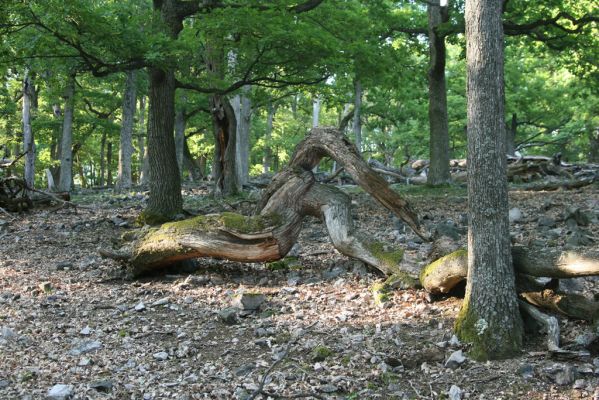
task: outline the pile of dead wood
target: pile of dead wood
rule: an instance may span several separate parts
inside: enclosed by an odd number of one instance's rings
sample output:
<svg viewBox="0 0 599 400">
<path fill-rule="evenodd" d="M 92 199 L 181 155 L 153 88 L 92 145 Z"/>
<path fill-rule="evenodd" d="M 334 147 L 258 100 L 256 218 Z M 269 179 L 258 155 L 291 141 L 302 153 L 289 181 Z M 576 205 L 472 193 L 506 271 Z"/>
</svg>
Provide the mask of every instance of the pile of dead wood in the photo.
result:
<svg viewBox="0 0 599 400">
<path fill-rule="evenodd" d="M 519 188 L 526 190 L 551 190 L 580 188 L 591 184 L 599 179 L 599 164 L 565 163 L 561 158 L 561 154 L 559 153 L 551 157 L 539 156 L 507 156 L 508 167 L 507 171 L 508 181 L 519 184 Z M 392 182 L 411 184 L 426 184 L 429 161 L 420 159 L 411 162 L 399 169 L 387 166 L 371 158 L 368 163 L 375 171 L 388 177 Z M 466 182 L 467 178 L 467 161 L 463 159 L 450 160 L 450 168 L 452 180 L 459 183 Z"/>
<path fill-rule="evenodd" d="M 26 184 L 24 180 L 7 173 L 8 176 L 4 177 L 0 174 L 0 208 L 13 212 L 21 212 L 30 209 L 33 205 L 28 193 Z M 12 160 L 10 159 L 0 159 L 0 171 L 10 171 L 11 167 L 15 165 L 18 160 L 22 157 L 22 155 Z"/>
</svg>

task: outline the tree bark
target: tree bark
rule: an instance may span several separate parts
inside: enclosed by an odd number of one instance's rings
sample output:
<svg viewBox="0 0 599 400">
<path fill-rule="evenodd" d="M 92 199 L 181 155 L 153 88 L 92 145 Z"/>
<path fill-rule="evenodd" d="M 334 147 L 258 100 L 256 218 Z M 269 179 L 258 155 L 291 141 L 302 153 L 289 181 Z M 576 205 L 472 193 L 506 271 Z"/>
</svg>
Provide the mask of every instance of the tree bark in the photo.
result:
<svg viewBox="0 0 599 400">
<path fill-rule="evenodd" d="M 119 160 L 117 184 L 117 188 L 126 190 L 130 188 L 132 184 L 132 176 L 131 160 L 133 152 L 133 146 L 132 141 L 134 120 L 134 116 L 136 108 L 136 74 L 134 70 L 126 72 L 126 80 L 123 98 L 122 115 L 122 123 L 120 135 Z"/>
<path fill-rule="evenodd" d="M 358 78 L 355 78 L 354 83 L 354 97 L 353 130 L 355 140 L 356 148 L 360 155 L 362 151 L 362 122 L 361 118 L 362 98 L 363 94 L 361 82 Z"/>
<path fill-rule="evenodd" d="M 180 174 L 177 165 L 173 132 L 174 128 L 175 100 L 175 76 L 174 69 L 170 68 L 149 67 L 149 105 L 148 128 L 148 150 L 150 193 L 147 207 L 141 215 L 141 219 L 149 223 L 163 222 L 172 219 L 182 211 L 182 202 Z M 178 11 L 178 2 L 174 0 L 154 1 L 155 15 L 159 15 L 161 21 L 156 25 L 163 26 L 164 34 L 175 40 L 183 27 L 182 20 L 183 18 Z"/>
<path fill-rule="evenodd" d="M 71 192 L 72 176 L 72 136 L 74 105 L 75 83 L 75 75 L 71 74 L 68 78 L 64 96 L 65 102 L 62 135 L 60 149 L 61 147 L 59 183 L 59 190 L 63 192 Z"/>
<path fill-rule="evenodd" d="M 599 128 L 590 126 L 586 127 L 588 134 L 589 143 L 588 162 L 591 163 L 599 163 Z"/>
<path fill-rule="evenodd" d="M 182 179 L 183 173 L 183 169 L 185 138 L 186 121 L 185 110 L 185 106 L 181 105 L 176 111 L 175 116 L 175 144 L 177 163 Z"/>
<path fill-rule="evenodd" d="M 251 105 L 251 100 L 248 96 L 250 88 L 249 86 L 243 86 L 241 95 L 235 96 L 234 102 L 235 106 L 234 109 L 237 122 L 237 127 L 236 131 L 237 135 L 236 150 L 236 163 L 238 179 L 240 187 L 247 183 L 249 179 L 249 166 L 250 144 L 250 125 L 252 112 Z"/>
<path fill-rule="evenodd" d="M 447 94 L 445 74 L 446 53 L 445 38 L 442 34 L 437 33 L 436 29 L 439 25 L 448 21 L 448 8 L 440 6 L 436 3 L 429 3 L 428 10 L 428 21 L 429 53 L 430 57 L 428 74 L 429 92 L 429 109 L 430 141 L 429 145 L 430 157 L 430 164 L 426 182 L 430 185 L 439 185 L 449 183 L 451 179 L 449 167 L 450 152 L 448 126 Z"/>
<path fill-rule="evenodd" d="M 465 298 L 456 323 L 456 332 L 463 341 L 472 343 L 471 357 L 480 360 L 506 358 L 519 354 L 522 343 L 523 328 L 517 301 L 509 238 L 508 203 L 506 171 L 506 156 L 503 91 L 503 30 L 501 18 L 501 2 L 492 0 L 467 0 L 465 13 L 467 50 L 466 57 L 467 61 L 468 173 L 469 230 L 468 237 L 468 279 Z"/>
<path fill-rule="evenodd" d="M 139 183 L 143 185 L 148 183 L 149 173 L 148 151 L 145 145 L 145 140 L 147 133 L 145 122 L 146 106 L 146 100 L 145 96 L 141 96 L 140 100 L 139 109 L 139 127 L 138 136 L 139 158 Z"/>
<path fill-rule="evenodd" d="M 25 153 L 24 179 L 27 187 L 33 189 L 35 182 L 35 169 L 36 149 L 34 135 L 31 124 L 31 111 L 35 96 L 35 88 L 32 77 L 30 72 L 26 70 L 23 82 L 22 95 L 22 111 L 23 133 L 23 150 Z"/>
<path fill-rule="evenodd" d="M 210 98 L 210 105 L 214 129 L 215 149 L 213 164 L 214 188 L 214 194 L 217 196 L 228 196 L 236 194 L 240 191 L 236 165 L 236 151 L 237 147 L 236 142 L 237 136 L 236 132 L 237 124 L 234 112 L 228 100 L 224 95 L 218 94 L 213 94 Z M 207 40 L 205 55 L 207 69 L 211 79 L 218 81 L 224 79 L 224 52 L 220 39 L 214 36 Z"/>
</svg>

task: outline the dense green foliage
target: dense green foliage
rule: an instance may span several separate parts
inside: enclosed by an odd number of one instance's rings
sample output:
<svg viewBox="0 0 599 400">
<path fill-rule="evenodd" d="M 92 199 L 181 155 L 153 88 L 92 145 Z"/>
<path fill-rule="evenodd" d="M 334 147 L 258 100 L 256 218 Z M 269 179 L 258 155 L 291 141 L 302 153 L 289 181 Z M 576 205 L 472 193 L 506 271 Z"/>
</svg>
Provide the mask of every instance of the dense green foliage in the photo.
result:
<svg viewBox="0 0 599 400">
<path fill-rule="evenodd" d="M 248 83 L 253 106 L 250 166 L 252 173 L 260 173 L 264 148 L 272 148 L 275 168 L 280 168 L 289 158 L 295 144 L 302 139 L 312 123 L 312 100 L 317 95 L 323 100 L 320 125 L 338 125 L 353 97 L 353 79 L 360 79 L 364 88 L 363 121 L 363 147 L 365 155 L 397 167 L 407 158 L 426 158 L 428 153 L 427 71 L 426 6 L 424 1 L 328 0 L 306 13 L 288 12 L 298 3 L 288 0 L 271 1 L 213 2 L 219 5 L 185 19 L 183 28 L 177 40 L 164 33 L 149 1 L 55 0 L 49 1 L 3 2 L 0 20 L 0 156 L 10 157 L 19 153 L 22 141 L 21 114 L 21 84 L 27 70 L 33 75 L 38 101 L 33 111 L 33 129 L 37 146 L 37 181 L 45 179 L 44 169 L 58 166 L 56 147 L 61 135 L 63 94 L 69 73 L 77 72 L 74 126 L 74 172 L 76 184 L 107 182 L 100 178 L 102 159 L 106 160 L 108 143 L 112 143 L 112 157 L 103 174 L 116 173 L 124 77 L 124 71 L 152 66 L 175 68 L 180 87 L 177 102 L 187 113 L 186 135 L 193 158 L 211 157 L 213 148 L 208 95 L 217 91 L 234 95 Z M 569 161 L 586 160 L 599 126 L 597 25 L 591 1 L 550 1 L 530 7 L 523 1 L 506 1 L 506 83 L 506 122 L 516 117 L 517 133 L 515 141 L 521 153 L 550 154 L 561 151 Z M 450 2 L 451 19 L 446 25 L 448 47 L 447 70 L 450 140 L 452 157 L 464 157 L 466 114 L 463 21 L 463 2 Z M 205 66 L 205 46 L 217 44 L 221 47 L 228 61 L 224 80 L 208 75 Z M 265 144 L 266 106 L 271 101 L 276 107 L 271 141 Z M 147 96 L 147 80 L 144 73 L 138 73 L 137 99 Z M 135 139 L 134 178 L 139 177 L 142 157 Z M 137 110 L 135 135 L 145 135 L 145 120 Z M 551 22 L 534 25 L 539 19 Z"/>
</svg>

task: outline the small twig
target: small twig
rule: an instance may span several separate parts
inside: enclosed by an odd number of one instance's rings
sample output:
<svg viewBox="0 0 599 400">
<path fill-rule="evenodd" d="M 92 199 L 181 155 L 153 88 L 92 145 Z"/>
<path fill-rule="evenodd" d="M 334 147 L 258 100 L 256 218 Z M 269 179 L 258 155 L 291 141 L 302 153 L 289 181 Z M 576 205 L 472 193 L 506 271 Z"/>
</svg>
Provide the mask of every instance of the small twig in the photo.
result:
<svg viewBox="0 0 599 400">
<path fill-rule="evenodd" d="M 258 386 L 247 399 L 249 400 L 253 400 L 260 394 L 268 394 L 264 391 L 264 387 L 266 383 L 267 378 L 278 365 L 286 358 L 290 351 L 292 346 L 310 329 L 320 321 L 317 321 L 307 327 L 304 332 L 296 337 L 289 341 L 283 353 L 266 371 L 262 377 Z"/>
<path fill-rule="evenodd" d="M 427 398 L 426 396 L 422 396 L 418 390 L 416 389 L 414 385 L 413 385 L 411 380 L 408 381 L 411 387 L 417 396 L 419 398 L 423 399 Z"/>
<path fill-rule="evenodd" d="M 0 167 L 3 168 L 9 168 L 13 166 L 16 162 L 28 153 L 28 151 L 24 151 L 26 152 L 19 154 L 16 158 L 12 160 L 8 163 L 4 164 L 0 164 Z"/>
</svg>

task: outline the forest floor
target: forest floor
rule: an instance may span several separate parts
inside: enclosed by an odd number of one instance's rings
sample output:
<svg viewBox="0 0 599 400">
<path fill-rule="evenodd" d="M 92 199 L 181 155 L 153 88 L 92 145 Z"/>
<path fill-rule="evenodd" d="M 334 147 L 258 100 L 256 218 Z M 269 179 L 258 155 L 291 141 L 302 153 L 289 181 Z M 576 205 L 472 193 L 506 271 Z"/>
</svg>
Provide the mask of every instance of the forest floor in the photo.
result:
<svg viewBox="0 0 599 400">
<path fill-rule="evenodd" d="M 468 359 L 450 368 L 444 363 L 455 351 L 469 349 L 452 338 L 452 327 L 462 299 L 448 296 L 434 301 L 422 290 L 395 290 L 382 306 L 375 303 L 370 287 L 383 279 L 363 264 L 340 255 L 330 244 L 323 224 L 314 219 L 307 219 L 296 252 L 297 260 L 286 265 L 244 264 L 203 258 L 195 272 L 171 271 L 150 278 L 128 279 L 122 264 L 99 257 L 99 249 L 111 249 L 115 238 L 131 228 L 145 201 L 145 194 L 115 195 L 108 191 L 80 194 L 74 201 L 90 207 L 37 210 L 0 221 L 0 399 L 44 399 L 53 387 L 79 399 L 249 399 L 261 388 L 273 398 L 378 399 L 599 399 L 599 358 L 556 360 L 549 357 L 543 334 L 528 334 L 521 356 L 507 361 L 478 362 Z M 572 205 L 595 215 L 594 222 L 584 229 L 596 242 L 599 238 L 599 187 L 595 185 L 580 190 L 549 192 L 510 191 L 510 207 L 521 210 L 520 219 L 512 224 L 512 235 L 518 243 L 533 246 L 568 247 L 564 212 Z M 376 238 L 406 248 L 403 265 L 416 271 L 426 263 L 430 245 L 423 243 L 376 202 L 357 189 L 350 189 L 357 228 Z M 465 243 L 466 190 L 457 188 L 431 190 L 413 186 L 404 190 L 428 229 L 448 225 Z M 225 201 L 217 204 L 206 201 L 206 187 L 190 187 L 185 189 L 186 208 L 204 213 L 231 209 Z M 243 292 L 265 294 L 265 301 L 257 312 L 228 312 L 236 295 Z M 589 328 L 587 323 L 560 319 L 563 347 L 573 346 Z M 596 279 L 576 279 L 568 281 L 563 288 L 580 291 L 590 297 L 599 293 Z"/>
</svg>

